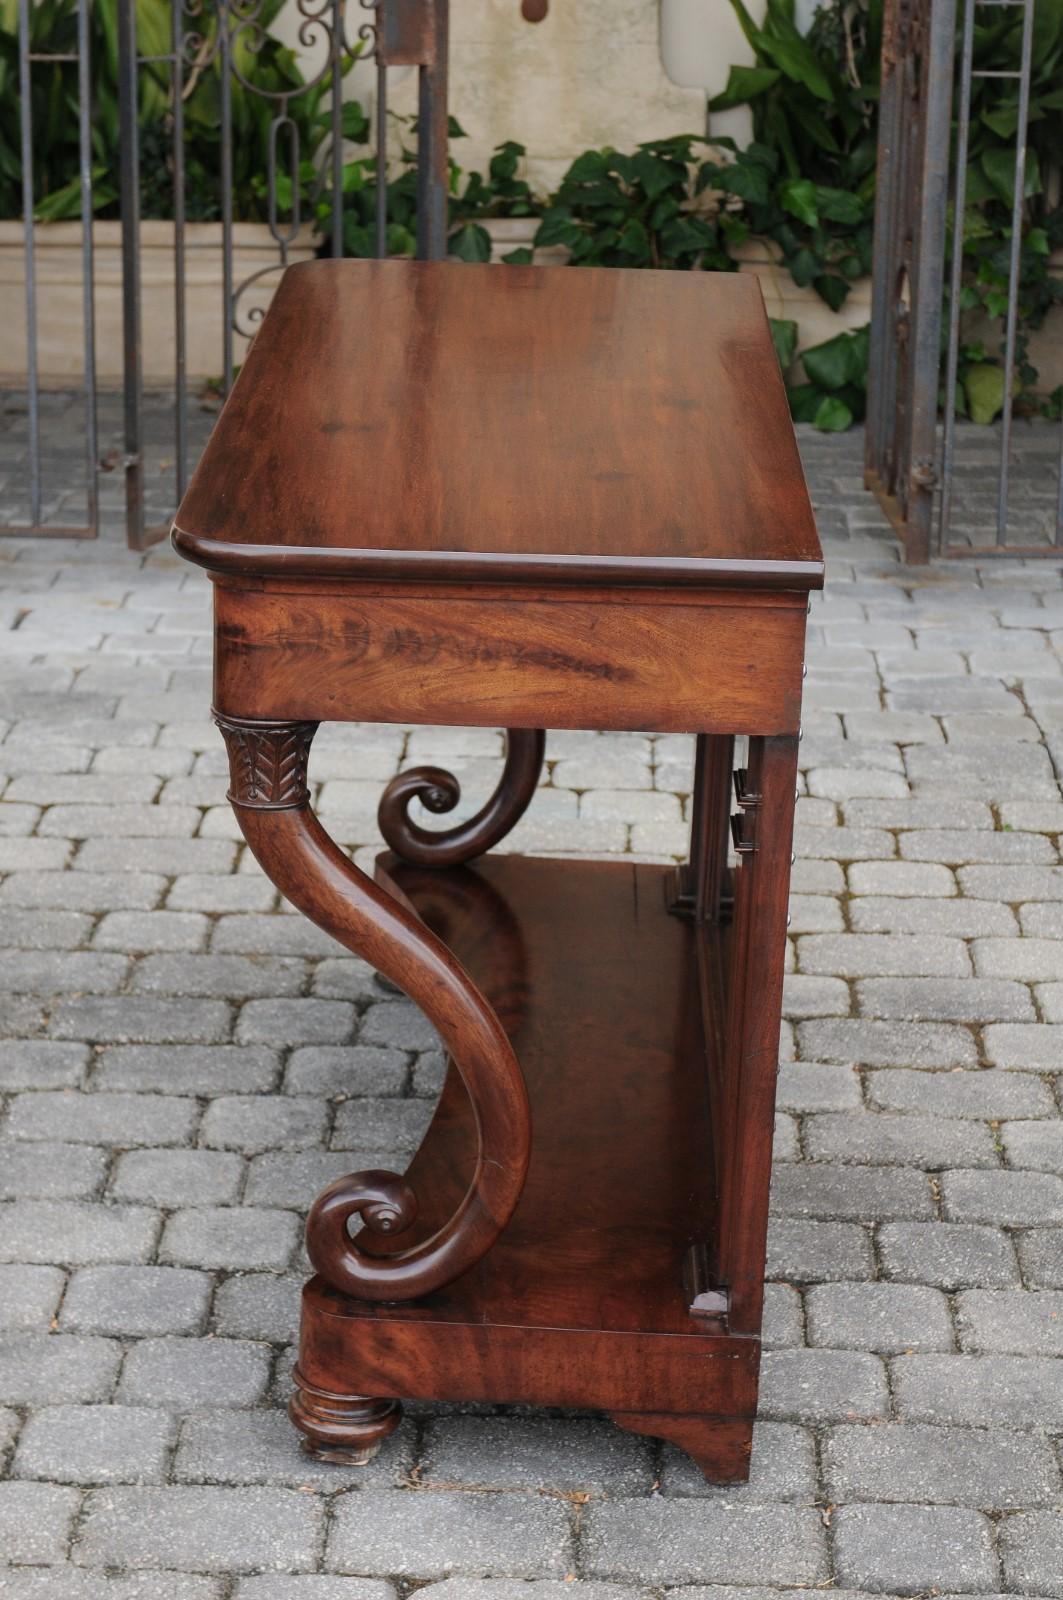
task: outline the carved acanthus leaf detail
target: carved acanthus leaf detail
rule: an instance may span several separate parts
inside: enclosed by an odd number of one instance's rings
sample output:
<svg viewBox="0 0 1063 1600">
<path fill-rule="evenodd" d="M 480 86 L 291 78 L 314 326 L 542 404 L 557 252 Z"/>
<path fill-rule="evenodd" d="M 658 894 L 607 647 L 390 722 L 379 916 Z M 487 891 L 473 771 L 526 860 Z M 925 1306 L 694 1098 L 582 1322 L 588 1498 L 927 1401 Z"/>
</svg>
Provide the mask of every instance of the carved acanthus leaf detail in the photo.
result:
<svg viewBox="0 0 1063 1600">
<path fill-rule="evenodd" d="M 228 797 L 233 804 L 255 809 L 289 809 L 308 803 L 307 769 L 310 745 L 319 724 L 315 722 L 273 724 L 231 720 L 216 713 L 215 720 L 226 742 L 230 765 L 230 786 Z"/>
</svg>

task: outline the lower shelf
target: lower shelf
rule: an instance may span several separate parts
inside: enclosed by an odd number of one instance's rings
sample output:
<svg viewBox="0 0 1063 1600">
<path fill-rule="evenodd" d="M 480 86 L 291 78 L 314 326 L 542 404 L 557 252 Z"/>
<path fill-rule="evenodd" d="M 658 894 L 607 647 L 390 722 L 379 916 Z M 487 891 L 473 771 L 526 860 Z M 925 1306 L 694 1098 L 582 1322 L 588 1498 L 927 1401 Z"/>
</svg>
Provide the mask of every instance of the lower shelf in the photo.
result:
<svg viewBox="0 0 1063 1600">
<path fill-rule="evenodd" d="M 380 1306 L 349 1300 L 314 1278 L 305 1291 L 300 1367 L 307 1382 L 332 1393 L 581 1406 L 623 1413 L 693 1413 L 721 1418 L 750 1418 L 755 1408 L 759 1340 L 729 1335 L 720 1319 L 692 1315 L 685 1269 L 693 1245 L 711 1248 L 715 1205 L 706 1052 L 696 969 L 698 941 L 714 937 L 667 912 L 668 868 L 498 856 L 447 871 L 410 868 L 389 858 L 388 875 L 459 957 L 496 1008 L 523 1067 L 532 1107 L 533 1143 L 527 1186 L 508 1227 L 480 1263 L 450 1286 L 416 1302 Z M 476 1143 L 471 1108 L 460 1079 L 451 1067 L 437 1113 L 408 1175 L 423 1204 L 416 1237 L 431 1233 L 450 1215 L 468 1185 Z"/>
</svg>

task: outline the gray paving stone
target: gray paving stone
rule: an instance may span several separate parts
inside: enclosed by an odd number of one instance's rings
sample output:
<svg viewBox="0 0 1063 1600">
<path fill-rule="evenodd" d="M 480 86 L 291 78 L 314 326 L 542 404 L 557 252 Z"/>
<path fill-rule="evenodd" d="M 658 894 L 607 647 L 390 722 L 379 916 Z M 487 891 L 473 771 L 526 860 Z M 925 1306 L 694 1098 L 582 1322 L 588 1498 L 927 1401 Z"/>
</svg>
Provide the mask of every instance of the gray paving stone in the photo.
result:
<svg viewBox="0 0 1063 1600">
<path fill-rule="evenodd" d="M 403 1483 L 414 1464 L 414 1424 L 406 1419 L 386 1441 L 379 1455 L 365 1467 L 343 1469 L 335 1464 L 313 1461 L 300 1447 L 300 1437 L 284 1409 L 212 1412 L 185 1419 L 174 1465 L 174 1476 L 177 1481 L 246 1484 L 260 1483 L 301 1488 L 315 1487 L 330 1492 L 352 1487 Z"/>
<path fill-rule="evenodd" d="M 262 1092 L 276 1087 L 280 1074 L 280 1053 L 261 1045 L 168 1045 L 134 1044 L 100 1049 L 93 1075 L 94 1085 L 100 1089 L 155 1091 L 171 1094 L 209 1095 Z"/>
<path fill-rule="evenodd" d="M 383 1576 L 401 1571 L 413 1577 L 430 1578 L 449 1574 L 562 1577 L 572 1569 L 572 1541 L 569 1510 L 563 1502 L 529 1495 L 475 1494 L 445 1491 L 372 1489 L 342 1496 L 337 1502 L 324 1565 L 330 1570 Z"/>
<path fill-rule="evenodd" d="M 362 1021 L 359 1033 L 359 1043 L 381 1045 L 406 1050 L 431 1050 L 439 1047 L 440 1041 L 435 1029 L 420 1010 L 404 999 L 376 1004 L 369 1009 Z"/>
<path fill-rule="evenodd" d="M 810 1021 L 798 1024 L 798 1038 L 801 1055 L 807 1059 L 867 1066 L 972 1067 L 978 1065 L 978 1050 L 969 1029 L 945 1024 L 847 1018 Z"/>
<path fill-rule="evenodd" d="M 5 908 L 4 925 L 4 938 L 9 946 L 36 949 L 74 949 L 86 942 L 92 931 L 93 919 L 86 913 L 74 911 L 21 911 Z"/>
<path fill-rule="evenodd" d="M 0 1266 L 0 1330 L 47 1330 L 65 1287 L 65 1276 L 58 1268 L 44 1265 L 9 1264 Z"/>
<path fill-rule="evenodd" d="M 152 1405 L 172 1405 L 181 1409 L 211 1406 L 251 1406 L 263 1397 L 270 1377 L 270 1350 L 262 1344 L 228 1339 L 163 1337 L 140 1340 L 129 1352 L 123 1367 L 118 1397 L 125 1403 Z"/>
<path fill-rule="evenodd" d="M 38 825 L 40 836 L 82 839 L 123 837 L 136 838 L 190 837 L 199 825 L 200 813 L 195 807 L 171 805 L 166 806 L 132 803 L 111 805 L 60 804 L 49 807 Z"/>
<path fill-rule="evenodd" d="M 263 912 L 270 910 L 276 898 L 276 891 L 266 878 L 232 875 L 220 877 L 204 872 L 192 872 L 177 875 L 164 901 L 168 910 L 214 913 Z M 234 847 L 221 840 L 197 840 L 188 843 L 216 846 L 231 851 Z"/>
<path fill-rule="evenodd" d="M 0 1209 L 0 1260 L 77 1265 L 98 1262 L 145 1260 L 151 1253 L 159 1230 L 155 1212 L 139 1207 L 121 1207 L 72 1201 L 28 1200 L 14 1201 Z"/>
<path fill-rule="evenodd" d="M 850 1167 L 839 1164 L 780 1163 L 774 1168 L 771 1195 L 772 1211 L 783 1215 L 875 1221 L 885 1218 L 918 1218 L 935 1216 L 933 1197 L 925 1175 L 913 1167 Z"/>
<path fill-rule="evenodd" d="M 180 1149 L 144 1149 L 127 1152 L 119 1157 L 111 1183 L 110 1192 L 114 1198 L 127 1201 L 140 1201 L 165 1209 L 178 1208 L 193 1201 L 198 1205 L 219 1205 L 236 1201 L 243 1177 L 244 1163 L 239 1156 L 230 1152 Z"/>
<path fill-rule="evenodd" d="M 961 1355 L 929 1354 L 897 1357 L 893 1364 L 893 1380 L 898 1412 L 904 1420 L 965 1425 L 1058 1430 L 1063 1424 L 1063 1386 L 1059 1381 L 1059 1363 L 1047 1358 L 995 1355 Z"/>
<path fill-rule="evenodd" d="M 154 1571 L 133 1575 L 115 1575 L 97 1574 L 69 1566 L 0 1569 L 0 1597 L 4 1600 L 220 1600 L 221 1592 L 220 1579 Z"/>
<path fill-rule="evenodd" d="M 946 1290 L 955 1290 L 971 1286 L 1002 1287 L 1018 1283 L 1018 1271 L 1014 1247 L 1010 1237 L 1001 1228 L 985 1225 L 932 1222 L 889 1222 L 878 1230 L 878 1246 L 884 1274 L 894 1280 L 930 1284 Z"/>
<path fill-rule="evenodd" d="M 965 1593 L 995 1588 L 999 1577 L 988 1518 L 973 1509 L 948 1506 L 857 1505 L 840 1507 L 834 1519 L 835 1570 L 840 1582 L 853 1588 L 912 1595 L 948 1587 Z"/>
<path fill-rule="evenodd" d="M 14 1091 L 28 1089 L 44 1090 L 74 1087 L 81 1082 L 89 1057 L 88 1047 L 81 1044 L 39 1040 L 5 1040 L 0 1043 L 0 1091 Z"/>
<path fill-rule="evenodd" d="M 77 1490 L 42 1483 L 0 1482 L 0 1544 L 5 1562 L 33 1564 L 65 1560 L 78 1502 Z"/>
<path fill-rule="evenodd" d="M 222 1001 L 120 996 L 61 1001 L 53 1010 L 50 1031 L 54 1037 L 90 1040 L 105 1043 L 149 1043 L 167 1044 L 224 1042 L 228 1037 L 231 1024 L 231 1008 Z"/>
<path fill-rule="evenodd" d="M 1034 1021 L 1035 1013 L 1029 992 L 1024 984 L 1001 979 L 979 978 L 972 979 L 911 978 L 870 978 L 859 980 L 856 985 L 858 1005 L 864 1016 L 907 1020 L 930 1019 L 971 1022 L 1016 1021 Z"/>
<path fill-rule="evenodd" d="M 7 1121 L 7 1133 L 15 1139 L 48 1140 L 57 1138 L 66 1142 L 128 1147 L 175 1144 L 187 1141 L 199 1117 L 199 1109 L 194 1100 L 162 1095 L 136 1095 L 102 1092 L 82 1093 L 67 1091 L 19 1094 L 12 1102 Z"/>
<path fill-rule="evenodd" d="M 941 897 L 955 895 L 957 891 L 955 876 L 946 866 L 897 860 L 853 861 L 848 868 L 848 881 L 851 894 L 859 896 Z"/>
<path fill-rule="evenodd" d="M 19 1477 L 75 1484 L 146 1482 L 163 1480 L 175 1429 L 173 1419 L 163 1410 L 123 1405 L 64 1405 L 47 1407 L 32 1414 L 22 1432 L 12 1471 Z"/>
<path fill-rule="evenodd" d="M 64 1299 L 59 1324 L 63 1332 L 115 1334 L 124 1337 L 202 1332 L 210 1303 L 211 1280 L 203 1273 L 183 1268 L 147 1266 L 102 1266 L 81 1268 L 73 1274 Z"/>
<path fill-rule="evenodd" d="M 861 1104 L 860 1083 L 856 1072 L 848 1066 L 836 1064 L 792 1061 L 783 1063 L 780 1067 L 777 1088 L 777 1105 L 782 1109 L 798 1112 L 853 1109 Z"/>
<path fill-rule="evenodd" d="M 999 1352 L 1023 1355 L 1063 1355 L 1063 1293 L 1048 1291 L 975 1289 L 959 1295 L 956 1308 L 957 1326 L 962 1348 L 974 1352 Z"/>
<path fill-rule="evenodd" d="M 900 854 L 905 859 L 936 862 L 957 866 L 973 863 L 1002 864 L 1035 863 L 1057 864 L 1059 856 L 1049 840 L 1044 834 L 1016 832 L 993 832 L 982 830 L 939 829 L 904 832 L 899 837 Z"/>
<path fill-rule="evenodd" d="M 1009 1166 L 1063 1174 L 1063 1120 L 1051 1121 L 1020 1121 L 1003 1123 L 1000 1132 Z"/>
<path fill-rule="evenodd" d="M 290 1573 L 307 1571 L 315 1564 L 323 1513 L 317 1499 L 286 1489 L 199 1487 L 125 1487 L 92 1491 L 87 1497 L 75 1560 L 86 1567 L 146 1569 L 164 1567 L 187 1571 L 237 1573 L 273 1570 Z"/>
<path fill-rule="evenodd" d="M 944 1173 L 941 1182 L 945 1215 L 950 1220 L 1020 1225 L 1063 1221 L 1063 1177 L 1039 1172 L 981 1171 L 970 1170 Z"/>
<path fill-rule="evenodd" d="M 251 913 L 235 913 L 220 916 L 211 939 L 211 949 L 215 951 L 260 956 L 286 955 L 310 957 L 326 957 L 340 955 L 344 948 L 313 924 L 298 915 L 258 915 Z M 248 881 L 258 886 L 261 880 L 256 877 Z"/>
<path fill-rule="evenodd" d="M 107 1168 L 107 1157 L 103 1150 L 90 1147 L 42 1142 L 22 1145 L 4 1144 L 0 1163 L 0 1199 L 86 1199 L 97 1195 L 102 1188 Z M 3 1251 L 3 1239 L 0 1237 L 0 1256 Z"/>
<path fill-rule="evenodd" d="M 908 899 L 897 896 L 868 895 L 849 900 L 848 911 L 851 926 L 856 932 L 946 936 L 965 939 L 983 936 L 1010 937 L 1019 932 L 1016 916 L 1009 906 L 986 900 L 932 898 Z"/>
<path fill-rule="evenodd" d="M 1063 1070 L 1063 1028 L 1040 1024 L 1002 1024 L 988 1025 L 983 1032 L 984 1048 L 987 1060 L 1005 1069 L 1032 1070 Z"/>
<path fill-rule="evenodd" d="M 806 1118 L 804 1135 L 806 1152 L 813 1161 L 837 1161 L 890 1166 L 908 1165 L 938 1169 L 958 1163 L 967 1167 L 999 1165 L 993 1135 L 983 1123 L 961 1119 L 858 1111 L 820 1114 Z"/>
<path fill-rule="evenodd" d="M 1054 1099 L 1046 1084 L 1035 1075 L 983 1069 L 972 1071 L 953 1069 L 947 1072 L 908 1071 L 903 1069 L 885 1069 L 866 1073 L 867 1095 L 872 1106 L 889 1111 L 921 1113 L 931 1117 L 953 1117 L 998 1120 L 1009 1116 L 1036 1117 L 1054 1116 L 1056 1109 Z M 1016 1128 L 1051 1126 L 1039 1123 L 1015 1123 Z"/>
<path fill-rule="evenodd" d="M 884 1283 L 839 1282 L 814 1286 L 806 1292 L 805 1305 L 809 1342 L 813 1346 L 892 1353 L 905 1351 L 948 1350 L 955 1348 L 947 1300 L 939 1290 L 925 1286 Z"/>
<path fill-rule="evenodd" d="M 732 1504 L 728 1501 L 655 1498 L 644 1502 L 595 1504 L 588 1508 L 583 1523 L 584 1570 L 588 1576 L 656 1584 L 722 1582 L 732 1584 L 783 1583 L 807 1586 L 823 1582 L 828 1572 L 823 1528 L 817 1513 L 810 1508 Z"/>
<path fill-rule="evenodd" d="M 110 1397 L 121 1357 L 121 1348 L 115 1341 L 44 1333 L 20 1333 L 0 1336 L 0 1400 L 10 1404 L 31 1406 L 68 1401 L 100 1401 Z"/>
<path fill-rule="evenodd" d="M 369 964 L 352 956 L 322 960 L 314 967 L 312 989 L 314 994 L 321 997 L 350 1000 L 360 1004 L 380 1000 L 381 993 L 376 974 Z"/>
<path fill-rule="evenodd" d="M 805 1349 L 765 1351 L 762 1362 L 760 1414 L 769 1418 L 817 1424 L 884 1416 L 890 1411 L 884 1363 L 876 1356 L 863 1351 Z"/>
<path fill-rule="evenodd" d="M 274 1096 L 265 1097 L 221 1097 L 211 1102 L 204 1117 L 200 1133 L 201 1143 L 215 1148 L 244 1150 L 250 1152 L 276 1148 L 296 1150 L 318 1145 L 323 1141 L 329 1120 L 326 1102 L 306 1096 Z"/>
<path fill-rule="evenodd" d="M 538 1418 L 456 1416 L 429 1423 L 420 1477 L 428 1485 L 591 1493 L 595 1495 L 645 1495 L 653 1479 L 652 1449 L 647 1438 L 626 1433 L 608 1422 Z"/>
<path fill-rule="evenodd" d="M 375 1152 L 367 1153 L 345 1151 L 329 1152 L 310 1150 L 290 1153 L 266 1153 L 250 1158 L 243 1199 L 244 1206 L 282 1206 L 305 1213 L 321 1190 L 335 1179 L 350 1172 L 374 1167 L 401 1171 L 406 1165 L 404 1158 Z"/>
<path fill-rule="evenodd" d="M 1018 1236 L 1017 1246 L 1024 1278 L 1030 1288 L 1063 1288 L 1063 1228 L 1031 1228 Z"/>
<path fill-rule="evenodd" d="M 738 1504 L 791 1502 L 811 1504 L 816 1496 L 816 1456 L 814 1438 L 810 1430 L 787 1423 L 760 1420 L 755 1423 L 749 1481 L 743 1485 L 723 1486 L 709 1484 L 692 1458 L 673 1446 L 665 1445 L 661 1456 L 660 1471 L 661 1493 L 669 1497 L 692 1498 L 717 1498 Z"/>
<path fill-rule="evenodd" d="M 407 1057 L 404 1051 L 373 1046 L 352 1046 L 304 1046 L 293 1051 L 285 1071 L 284 1086 L 286 1093 L 334 1096 L 371 1096 L 383 1097 L 402 1094 L 408 1077 Z"/>
<path fill-rule="evenodd" d="M 1001 1525 L 1000 1541 L 1005 1580 L 1014 1591 L 1025 1594 L 1063 1596 L 1063 1515 L 1058 1508 L 1054 1510 L 1022 1513 L 1006 1518 Z"/>
<path fill-rule="evenodd" d="M 124 873 L 40 871 L 25 870 L 11 873 L 0 886 L 0 905 L 28 910 L 55 909 L 66 912 L 102 912 L 125 909 L 147 910 L 159 904 L 166 887 L 166 879 L 159 873 Z"/>
<path fill-rule="evenodd" d="M 214 1300 L 214 1320 L 218 1333 L 229 1336 L 287 1344 L 297 1341 L 302 1278 L 281 1276 L 270 1273 L 244 1273 L 232 1277 L 217 1287 Z"/>
<path fill-rule="evenodd" d="M 122 956 L 89 952 L 76 952 L 12 949 L 0 949 L 0 963 L 4 972 L 5 984 L 9 991 L 47 995 L 63 993 L 110 994 L 122 987 L 129 968 L 129 961 Z"/>
<path fill-rule="evenodd" d="M 86 840 L 79 847 L 74 863 L 75 869 L 106 873 L 137 872 L 156 872 L 179 879 L 196 873 L 229 874 L 237 854 L 237 845 L 226 840 L 201 838 L 114 838 L 104 836 Z M 172 905 L 172 893 L 167 899 L 168 910 L 183 909 Z M 197 906 L 191 909 L 206 910 L 210 908 Z"/>
<path fill-rule="evenodd" d="M 232 1600 L 394 1600 L 395 1591 L 392 1585 L 383 1580 L 307 1574 L 298 1576 L 266 1575 L 249 1577 L 238 1580 Z M 541 1600 L 541 1597 L 528 1595 L 527 1600 Z M 456 1592 L 452 1600 L 460 1600 Z M 491 1587 L 502 1588 L 501 1583 Z M 463 1580 L 454 1580 L 460 1585 Z"/>
<path fill-rule="evenodd" d="M 1058 1503 L 1061 1490 L 1059 1468 L 1050 1444 L 1027 1434 L 911 1424 L 844 1426 L 830 1430 L 823 1447 L 824 1474 L 828 1495 L 838 1504 L 850 1501 L 956 1504 L 989 1510 Z"/>
<path fill-rule="evenodd" d="M 873 1270 L 872 1248 L 867 1230 L 854 1224 L 841 1222 L 813 1221 L 774 1217 L 770 1224 L 768 1238 L 767 1273 L 769 1277 L 805 1283 L 837 1279 L 848 1280 L 871 1277 Z"/>
<path fill-rule="evenodd" d="M 126 951 L 196 951 L 204 948 L 209 930 L 208 918 L 198 913 L 156 910 L 151 912 L 112 912 L 102 918 L 93 936 L 94 948 Z"/>
<path fill-rule="evenodd" d="M 413 1151 L 418 1147 L 427 1129 L 433 1108 L 423 1100 L 381 1099 L 359 1098 L 349 1100 L 337 1109 L 332 1142 L 333 1148 Z"/>
<path fill-rule="evenodd" d="M 790 1285 L 781 1283 L 767 1283 L 765 1286 L 762 1337 L 765 1347 L 797 1347 L 804 1343 L 803 1307 L 800 1293 Z"/>
<path fill-rule="evenodd" d="M 299 1239 L 299 1220 L 291 1211 L 264 1208 L 248 1212 L 224 1207 L 180 1210 L 167 1221 L 159 1249 L 160 1258 L 164 1261 L 210 1269 L 225 1268 L 235 1270 L 261 1268 L 281 1271 L 288 1265 Z"/>
<path fill-rule="evenodd" d="M 832 973 L 840 976 L 859 977 L 867 975 L 969 976 L 972 968 L 963 940 L 927 935 L 842 933 L 804 935 L 797 940 L 797 958 L 801 971 L 811 973 Z"/>
<path fill-rule="evenodd" d="M 232 955 L 175 953 L 144 956 L 137 962 L 131 987 L 135 993 L 189 996 L 214 996 L 233 1000 L 265 996 L 293 996 L 301 993 L 307 978 L 307 963 L 292 957 L 254 958 Z"/>
<path fill-rule="evenodd" d="M 784 981 L 782 1010 L 784 1016 L 792 1018 L 816 1016 L 845 1015 L 850 1011 L 851 1005 L 848 987 L 843 979 L 787 973 Z"/>
<path fill-rule="evenodd" d="M 958 868 L 958 878 L 962 893 L 973 898 L 1004 902 L 1014 905 L 1027 901 L 1063 900 L 1063 871 L 1059 867 L 1026 865 L 973 865 Z"/>
<path fill-rule="evenodd" d="M 236 1038 L 239 1043 L 296 1044 L 323 1043 L 343 1043 L 350 1037 L 355 1021 L 354 1007 L 346 1002 L 315 999 L 279 999 L 275 1000 L 250 1000 L 242 1007 L 236 1029 Z"/>
</svg>

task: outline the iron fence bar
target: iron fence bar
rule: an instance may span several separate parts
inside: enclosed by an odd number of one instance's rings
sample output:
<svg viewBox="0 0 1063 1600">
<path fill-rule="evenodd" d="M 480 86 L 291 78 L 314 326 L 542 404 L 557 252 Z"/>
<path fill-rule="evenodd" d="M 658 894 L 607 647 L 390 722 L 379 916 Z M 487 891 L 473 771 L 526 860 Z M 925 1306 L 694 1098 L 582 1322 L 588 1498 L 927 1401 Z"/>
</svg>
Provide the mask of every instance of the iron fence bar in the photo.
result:
<svg viewBox="0 0 1063 1600">
<path fill-rule="evenodd" d="M 38 525 L 41 520 L 41 482 L 38 348 L 33 167 L 32 90 L 29 45 L 31 29 L 30 0 L 18 0 L 20 113 L 20 132 L 24 237 L 27 372 L 27 409 L 29 465 L 30 525 Z"/>
<path fill-rule="evenodd" d="M 865 473 L 888 489 L 889 470 L 886 462 L 888 427 L 894 405 L 885 398 L 888 379 L 894 368 L 891 347 L 892 320 L 894 308 L 892 244 L 895 236 L 896 184 L 890 181 L 898 154 L 901 75 L 897 65 L 893 8 L 887 7 L 885 23 L 887 31 L 883 50 L 876 188 L 877 199 L 873 228 L 873 290 L 869 358 L 869 370 L 875 380 L 868 383 Z"/>
<path fill-rule="evenodd" d="M 939 554 L 947 537 L 950 522 L 956 421 L 955 395 L 958 378 L 960 313 L 966 204 L 966 180 L 970 127 L 970 90 L 972 74 L 975 9 L 978 0 L 965 0 L 959 88 L 960 101 L 957 134 L 955 184 L 953 210 L 953 251 L 951 269 L 942 456 L 942 485 L 937 535 Z"/>
<path fill-rule="evenodd" d="M 172 147 L 173 177 L 174 256 L 175 394 L 175 458 L 176 496 L 179 501 L 184 494 L 187 472 L 188 425 L 187 394 L 186 241 L 186 215 L 184 137 L 184 38 L 183 11 L 185 0 L 171 0 L 172 28 L 172 57 L 171 90 L 173 101 Z"/>
<path fill-rule="evenodd" d="M 230 13 L 231 0 L 218 0 L 218 15 L 221 82 L 220 86 L 222 251 L 223 269 L 223 391 L 227 395 L 233 383 L 234 363 L 233 325 L 235 313 L 233 248 L 233 186 L 231 54 Z"/>
<path fill-rule="evenodd" d="M 1004 385 L 1001 443 L 1001 462 L 998 486 L 997 545 L 1004 543 L 1007 528 L 1011 438 L 1013 415 L 1013 386 L 1017 332 L 1017 315 L 1021 258 L 1022 221 L 1025 196 L 1025 177 L 1031 70 L 1034 0 L 1024 0 L 1023 24 L 1012 216 L 1012 233 L 1010 241 L 1008 299 L 1005 342 Z"/>
<path fill-rule="evenodd" d="M 342 63 L 344 32 L 344 0 L 332 0 L 332 16 L 330 49 L 331 95 L 331 194 L 332 198 L 331 219 L 331 253 L 334 258 L 343 255 L 343 177 L 342 114 L 343 110 L 342 87 L 343 80 Z"/>
<path fill-rule="evenodd" d="M 904 487 L 911 538 L 910 560 L 921 564 L 929 559 L 934 493 L 946 216 L 948 192 L 956 0 L 936 0 L 929 8 L 929 42 L 922 64 L 920 103 L 924 120 L 918 188 L 918 204 L 914 241 L 914 271 L 912 284 L 910 386 L 910 447 L 907 464 L 908 482 Z"/>
<path fill-rule="evenodd" d="M 376 163 L 375 255 L 379 258 L 386 258 L 388 253 L 387 232 L 387 66 L 379 57 L 379 39 L 378 35 L 378 57 L 376 73 L 375 124 Z"/>
<path fill-rule="evenodd" d="M 144 548 L 144 527 L 142 437 L 143 391 L 141 336 L 140 225 L 137 28 L 134 0 L 117 0 L 118 39 L 121 233 L 122 241 L 124 475 L 126 494 L 126 539 L 131 548 Z"/>
<path fill-rule="evenodd" d="M 433 43 L 431 64 L 419 67 L 418 120 L 418 165 L 417 254 L 420 259 L 439 260 L 446 255 L 448 122 L 447 95 L 448 61 L 448 0 L 432 0 L 431 23 Z"/>
<path fill-rule="evenodd" d="M 98 439 L 97 435 L 93 212 L 91 123 L 92 95 L 90 21 L 89 0 L 79 0 L 77 28 L 78 36 L 79 160 L 82 239 L 82 287 L 85 424 L 86 520 L 94 530 L 98 524 Z"/>
</svg>

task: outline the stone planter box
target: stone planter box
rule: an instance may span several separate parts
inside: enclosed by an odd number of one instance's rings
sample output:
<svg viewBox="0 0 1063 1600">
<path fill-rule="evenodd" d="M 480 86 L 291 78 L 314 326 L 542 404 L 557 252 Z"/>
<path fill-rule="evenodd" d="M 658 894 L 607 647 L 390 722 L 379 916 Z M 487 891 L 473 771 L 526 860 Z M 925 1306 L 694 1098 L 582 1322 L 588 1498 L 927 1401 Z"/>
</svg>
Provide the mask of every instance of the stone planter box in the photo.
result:
<svg viewBox="0 0 1063 1600">
<path fill-rule="evenodd" d="M 34 228 L 38 306 L 38 360 L 42 385 L 52 388 L 78 386 L 83 378 L 82 259 L 80 222 L 40 223 Z M 187 372 L 192 382 L 220 376 L 223 368 L 223 291 L 222 224 L 195 223 L 186 225 Z M 142 348 L 144 383 L 149 386 L 172 387 L 175 367 L 174 273 L 174 225 L 167 221 L 146 221 L 141 226 Z M 121 223 L 104 221 L 94 224 L 94 287 L 97 367 L 101 385 L 120 386 L 123 371 Z M 25 255 L 22 222 L 0 221 L 0 383 L 18 387 L 26 383 L 25 298 Z M 251 308 L 267 308 L 280 277 L 280 268 L 269 271 L 279 252 L 264 224 L 238 223 L 233 227 L 233 273 L 236 286 L 267 268 L 267 274 L 251 284 L 239 302 L 239 325 L 252 333 Z M 289 251 L 290 263 L 314 257 L 313 229 L 305 227 Z M 250 339 L 238 331 L 234 336 L 234 360 L 241 363 Z"/>
</svg>

